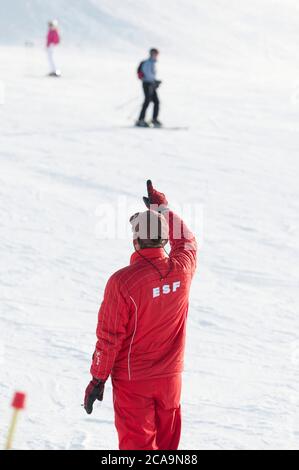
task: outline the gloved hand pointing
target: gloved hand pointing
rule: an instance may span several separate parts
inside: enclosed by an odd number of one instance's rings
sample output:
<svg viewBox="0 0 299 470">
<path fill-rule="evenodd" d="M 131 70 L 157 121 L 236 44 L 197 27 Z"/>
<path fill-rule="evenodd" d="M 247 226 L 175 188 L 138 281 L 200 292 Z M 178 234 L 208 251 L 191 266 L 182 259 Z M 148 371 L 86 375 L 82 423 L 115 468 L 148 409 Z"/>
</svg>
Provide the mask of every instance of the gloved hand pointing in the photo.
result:
<svg viewBox="0 0 299 470">
<path fill-rule="evenodd" d="M 147 197 L 143 197 L 143 201 L 149 210 L 151 205 L 156 205 L 159 207 L 155 210 L 157 210 L 160 212 L 166 209 L 168 205 L 168 202 L 165 195 L 162 193 L 153 188 L 152 182 L 151 180 L 147 180 L 147 191 L 148 195 Z"/>
</svg>

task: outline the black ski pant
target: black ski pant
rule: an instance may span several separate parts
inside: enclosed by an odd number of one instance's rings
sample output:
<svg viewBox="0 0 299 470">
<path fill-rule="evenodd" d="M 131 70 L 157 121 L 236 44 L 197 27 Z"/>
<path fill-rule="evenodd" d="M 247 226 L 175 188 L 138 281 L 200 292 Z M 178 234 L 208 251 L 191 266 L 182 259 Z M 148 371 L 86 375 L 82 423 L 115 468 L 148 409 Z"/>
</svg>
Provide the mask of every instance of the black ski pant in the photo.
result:
<svg viewBox="0 0 299 470">
<path fill-rule="evenodd" d="M 146 112 L 148 107 L 151 102 L 153 102 L 154 106 L 153 115 L 153 120 L 156 120 L 158 116 L 159 112 L 159 100 L 156 89 L 157 89 L 156 85 L 155 83 L 143 82 L 143 86 L 144 94 L 145 97 L 141 112 L 139 118 L 139 120 L 144 120 L 145 118 Z"/>
</svg>

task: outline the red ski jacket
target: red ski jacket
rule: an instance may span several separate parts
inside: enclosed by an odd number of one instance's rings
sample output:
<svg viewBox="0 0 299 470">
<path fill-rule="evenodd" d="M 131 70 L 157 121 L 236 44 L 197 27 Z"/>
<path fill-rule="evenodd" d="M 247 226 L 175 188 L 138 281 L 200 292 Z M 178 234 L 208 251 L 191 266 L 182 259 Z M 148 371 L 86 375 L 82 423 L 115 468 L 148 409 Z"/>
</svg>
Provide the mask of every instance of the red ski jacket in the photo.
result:
<svg viewBox="0 0 299 470">
<path fill-rule="evenodd" d="M 49 47 L 51 45 L 55 45 L 59 44 L 60 40 L 60 37 L 58 31 L 54 29 L 53 29 L 49 31 L 47 37 L 47 47 Z"/>
<path fill-rule="evenodd" d="M 162 248 L 146 248 L 132 254 L 130 265 L 118 271 L 111 276 L 106 286 L 103 301 L 99 311 L 97 330 L 97 342 L 90 373 L 98 379 L 106 380 L 110 374 L 114 379 L 141 380 L 166 376 L 181 373 L 183 369 L 185 338 L 190 285 L 196 266 L 196 241 L 194 236 L 178 216 L 169 211 L 169 238 L 171 249 L 169 257 Z M 181 235 L 177 236 L 177 227 L 180 228 Z"/>
</svg>

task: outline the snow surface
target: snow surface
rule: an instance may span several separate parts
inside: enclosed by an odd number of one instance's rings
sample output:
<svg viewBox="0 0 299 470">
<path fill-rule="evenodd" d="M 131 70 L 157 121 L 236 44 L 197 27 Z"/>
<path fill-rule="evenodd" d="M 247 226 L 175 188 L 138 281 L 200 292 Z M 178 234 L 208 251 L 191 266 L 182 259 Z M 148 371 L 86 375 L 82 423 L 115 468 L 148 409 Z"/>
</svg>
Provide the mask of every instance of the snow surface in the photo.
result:
<svg viewBox="0 0 299 470">
<path fill-rule="evenodd" d="M 103 404 L 97 404 L 94 413 L 88 417 L 81 407 L 94 346 L 97 312 L 108 276 L 127 263 L 132 249 L 129 232 L 112 240 L 99 239 L 101 203 L 113 209 L 125 203 L 125 217 L 142 208 L 145 180 L 150 176 L 173 204 L 190 204 L 203 210 L 203 223 L 197 235 L 201 242 L 199 267 L 191 293 L 182 405 L 184 416 L 181 449 L 299 449 L 299 343 L 298 310 L 299 274 L 298 220 L 299 6 L 296 0 L 225 1 L 173 0 L 33 1 L 9 0 L 0 3 L 0 79 L 5 86 L 5 101 L 0 107 L 0 300 L 0 447 L 4 442 L 11 413 L 9 403 L 15 388 L 28 392 L 28 404 L 17 429 L 16 449 L 117 449 L 109 380 Z M 169 126 L 190 126 L 179 131 L 131 129 L 141 101 L 140 85 L 135 77 L 135 68 L 150 45 L 161 47 L 160 65 L 162 110 L 161 119 Z M 63 43 L 58 54 L 64 75 L 62 79 L 46 79 L 47 65 L 43 47 L 45 22 L 56 16 L 62 25 Z M 24 42 L 32 42 L 35 47 L 24 47 Z"/>
</svg>

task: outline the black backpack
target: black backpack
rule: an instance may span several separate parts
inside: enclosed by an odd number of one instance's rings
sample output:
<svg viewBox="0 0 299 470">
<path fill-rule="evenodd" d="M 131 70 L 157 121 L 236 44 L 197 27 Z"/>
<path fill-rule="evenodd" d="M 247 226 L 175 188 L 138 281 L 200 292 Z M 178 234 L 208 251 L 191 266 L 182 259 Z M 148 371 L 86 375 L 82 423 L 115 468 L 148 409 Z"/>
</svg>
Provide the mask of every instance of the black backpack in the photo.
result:
<svg viewBox="0 0 299 470">
<path fill-rule="evenodd" d="M 142 61 L 139 65 L 137 69 L 137 73 L 138 79 L 142 80 L 144 78 L 144 74 L 142 70 L 142 67 L 144 63 L 144 61 Z"/>
</svg>

